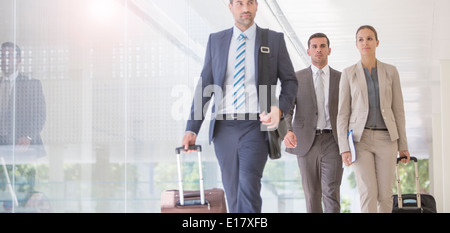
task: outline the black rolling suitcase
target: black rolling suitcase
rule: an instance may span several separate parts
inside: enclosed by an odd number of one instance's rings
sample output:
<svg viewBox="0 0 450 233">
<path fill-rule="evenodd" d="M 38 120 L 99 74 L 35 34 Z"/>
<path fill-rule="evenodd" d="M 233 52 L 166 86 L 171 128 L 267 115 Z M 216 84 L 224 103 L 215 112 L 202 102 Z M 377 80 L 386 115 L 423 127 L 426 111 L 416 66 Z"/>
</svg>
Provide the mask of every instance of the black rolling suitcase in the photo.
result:
<svg viewBox="0 0 450 233">
<path fill-rule="evenodd" d="M 402 194 L 399 175 L 399 166 L 398 164 L 401 158 L 397 159 L 396 171 L 397 177 L 397 186 L 398 194 L 393 196 L 393 213 L 436 213 L 436 204 L 435 200 L 433 196 L 428 194 L 421 194 L 420 191 L 418 169 L 418 161 L 416 157 L 411 157 L 411 160 L 414 161 L 415 168 L 416 186 L 416 194 Z"/>
</svg>

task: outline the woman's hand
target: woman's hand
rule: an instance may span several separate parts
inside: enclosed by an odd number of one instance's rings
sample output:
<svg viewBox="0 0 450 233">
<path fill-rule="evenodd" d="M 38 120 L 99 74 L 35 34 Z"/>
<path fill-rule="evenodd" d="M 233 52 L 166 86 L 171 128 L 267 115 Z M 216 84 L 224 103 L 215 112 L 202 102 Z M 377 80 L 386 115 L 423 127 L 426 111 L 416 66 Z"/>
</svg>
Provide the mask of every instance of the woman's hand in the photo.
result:
<svg viewBox="0 0 450 233">
<path fill-rule="evenodd" d="M 341 154 L 342 158 L 342 162 L 348 167 L 348 166 L 352 165 L 352 156 L 350 152 L 348 151 L 349 152 L 345 152 Z"/>
<path fill-rule="evenodd" d="M 403 163 L 409 163 L 410 159 L 410 154 L 408 150 L 403 150 L 399 151 L 399 158 L 403 158 L 400 161 Z"/>
</svg>

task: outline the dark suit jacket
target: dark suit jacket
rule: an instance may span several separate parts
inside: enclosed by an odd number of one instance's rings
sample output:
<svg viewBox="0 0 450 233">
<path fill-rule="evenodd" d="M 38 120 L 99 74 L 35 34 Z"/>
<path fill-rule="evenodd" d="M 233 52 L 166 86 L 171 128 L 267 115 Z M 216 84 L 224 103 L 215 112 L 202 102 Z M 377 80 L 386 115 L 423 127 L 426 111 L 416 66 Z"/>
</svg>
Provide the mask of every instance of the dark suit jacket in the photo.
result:
<svg viewBox="0 0 450 233">
<path fill-rule="evenodd" d="M 8 124 L 8 135 L 2 137 L 0 145 L 11 145 L 21 137 L 28 136 L 32 138 L 31 145 L 42 145 L 42 139 L 40 134 L 43 128 L 46 118 L 46 105 L 41 83 L 39 80 L 35 79 L 19 74 L 16 79 L 13 91 L 7 109 L 3 109 L 0 111 L 7 111 L 6 117 Z"/>
<path fill-rule="evenodd" d="M 233 28 L 211 34 L 208 42 L 204 65 L 199 82 L 196 89 L 189 119 L 187 123 L 186 131 L 191 131 L 198 134 L 206 114 L 203 111 L 207 109 L 207 105 L 214 94 L 215 103 L 212 109 L 212 119 L 210 123 L 209 136 L 210 143 L 214 137 L 214 127 L 217 113 L 216 108 L 221 102 L 224 94 L 229 48 L 233 32 Z M 283 34 L 272 31 L 269 31 L 268 37 L 268 41 L 270 49 L 270 57 L 269 61 L 270 69 L 270 73 L 269 77 L 272 85 L 277 85 L 278 78 L 281 82 L 281 92 L 279 98 L 279 108 L 285 113 L 289 112 L 294 101 L 297 90 L 297 81 L 295 77 L 295 73 L 286 46 Z M 258 55 L 261 45 L 261 28 L 257 27 L 255 46 L 255 68 L 256 72 L 255 77 L 259 77 L 255 81 L 256 86 L 261 83 L 258 68 Z"/>
<path fill-rule="evenodd" d="M 295 104 L 290 112 L 286 116 L 287 125 L 289 130 L 293 131 L 297 138 L 298 142 L 298 147 L 293 149 L 287 148 L 288 153 L 304 156 L 310 149 L 315 139 L 315 132 L 317 128 L 318 111 L 312 71 L 310 66 L 307 68 L 296 73 L 299 88 L 295 102 Z M 337 143 L 338 142 L 336 126 L 339 100 L 339 87 L 341 72 L 335 70 L 330 67 L 329 103 L 329 109 L 330 119 L 334 137 Z M 293 116 L 294 112 L 295 108 L 295 116 Z"/>
</svg>

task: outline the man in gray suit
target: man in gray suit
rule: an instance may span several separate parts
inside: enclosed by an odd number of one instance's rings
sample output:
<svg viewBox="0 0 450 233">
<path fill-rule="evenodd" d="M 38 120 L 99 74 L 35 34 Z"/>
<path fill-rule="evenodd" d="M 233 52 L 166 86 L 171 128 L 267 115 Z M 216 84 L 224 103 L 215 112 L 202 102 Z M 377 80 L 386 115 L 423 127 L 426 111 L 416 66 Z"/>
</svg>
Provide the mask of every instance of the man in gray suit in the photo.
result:
<svg viewBox="0 0 450 233">
<path fill-rule="evenodd" d="M 297 155 L 307 207 L 307 213 L 322 213 L 322 199 L 326 213 L 340 213 L 340 187 L 343 171 L 341 158 L 339 152 L 336 124 L 338 109 L 339 85 L 341 73 L 328 66 L 328 57 L 331 52 L 329 38 L 324 33 L 316 33 L 309 38 L 308 45 L 308 53 L 313 65 L 296 73 L 299 87 L 295 104 L 286 118 L 289 131 L 284 140 L 287 148 L 287 152 Z"/>
<path fill-rule="evenodd" d="M 260 195 L 262 174 L 268 157 L 268 137 L 262 126 L 273 128 L 277 126 L 284 113 L 288 113 L 293 105 L 297 90 L 297 82 L 292 64 L 286 46 L 283 34 L 272 31 L 268 31 L 268 48 L 263 48 L 261 39 L 262 31 L 254 22 L 258 4 L 257 0 L 230 0 L 229 8 L 235 20 L 235 26 L 230 29 L 211 34 L 208 43 L 204 66 L 194 96 L 190 117 L 187 123 L 186 132 L 181 144 L 188 150 L 189 145 L 194 145 L 206 113 L 207 105 L 214 94 L 214 103 L 209 131 L 209 138 L 210 142 L 214 141 L 216 155 L 221 169 L 223 185 L 226 193 L 229 212 L 261 212 L 262 206 L 262 199 Z M 281 80 L 281 91 L 278 104 L 273 105 L 270 112 L 266 113 L 259 101 L 263 101 L 268 98 L 258 91 L 266 88 L 261 85 L 259 56 L 261 52 L 270 53 L 269 63 L 270 69 L 269 78 L 271 85 L 277 85 L 277 81 Z"/>
</svg>

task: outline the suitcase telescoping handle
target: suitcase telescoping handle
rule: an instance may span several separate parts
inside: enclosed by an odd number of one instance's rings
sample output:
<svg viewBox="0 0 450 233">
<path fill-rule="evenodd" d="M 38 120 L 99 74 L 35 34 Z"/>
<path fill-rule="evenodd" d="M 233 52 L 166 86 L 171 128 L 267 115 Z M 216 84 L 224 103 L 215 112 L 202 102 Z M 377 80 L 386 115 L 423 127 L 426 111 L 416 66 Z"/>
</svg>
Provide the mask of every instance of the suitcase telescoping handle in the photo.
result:
<svg viewBox="0 0 450 233">
<path fill-rule="evenodd" d="M 402 156 L 402 157 L 397 158 L 397 164 L 403 159 L 407 159 L 407 157 L 406 156 Z M 418 161 L 416 157 L 411 156 L 410 159 L 411 160 L 412 160 L 417 163 Z"/>
<path fill-rule="evenodd" d="M 414 161 L 415 169 L 416 190 L 417 200 L 417 207 L 420 208 L 421 208 L 421 198 L 420 191 L 419 178 L 418 165 L 418 161 L 416 157 L 411 156 L 410 159 L 410 160 Z M 404 157 L 397 158 L 396 170 L 397 180 L 398 204 L 398 208 L 403 208 L 403 204 L 401 187 L 400 180 L 399 167 L 398 163 L 403 159 L 407 158 L 406 156 L 402 156 Z"/>
<path fill-rule="evenodd" d="M 176 147 L 177 162 L 179 186 L 179 193 L 180 199 L 179 201 L 181 206 L 184 206 L 185 202 L 184 201 L 183 176 L 182 178 L 181 154 L 181 152 L 186 152 L 185 147 L 178 147 L 177 149 Z M 191 145 L 193 146 L 189 146 L 189 150 L 196 150 L 198 153 L 199 173 L 200 193 L 200 195 L 201 205 L 205 205 L 205 201 L 204 186 L 203 182 L 202 161 L 202 154 L 201 156 L 202 147 L 199 145 Z"/>
<path fill-rule="evenodd" d="M 193 145 L 189 146 L 188 150 L 195 150 L 200 152 L 202 151 L 202 147 L 199 145 Z M 180 147 L 176 148 L 176 154 L 180 154 L 182 150 L 184 152 L 186 151 L 185 148 L 185 147 Z"/>
</svg>

